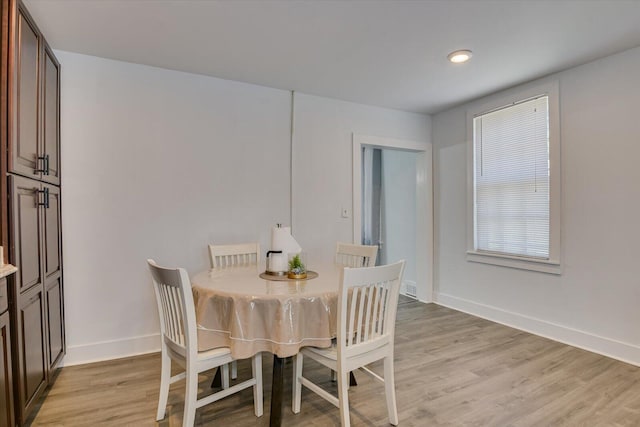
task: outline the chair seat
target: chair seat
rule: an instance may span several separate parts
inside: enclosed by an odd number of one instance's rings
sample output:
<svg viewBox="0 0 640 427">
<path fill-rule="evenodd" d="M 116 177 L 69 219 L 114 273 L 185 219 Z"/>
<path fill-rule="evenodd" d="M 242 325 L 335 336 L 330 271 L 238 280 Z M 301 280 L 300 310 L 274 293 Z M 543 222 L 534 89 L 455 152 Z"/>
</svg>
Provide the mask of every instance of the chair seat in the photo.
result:
<svg viewBox="0 0 640 427">
<path fill-rule="evenodd" d="M 230 347 L 221 347 L 204 351 L 198 352 L 197 357 L 197 363 L 203 369 L 208 369 L 236 361 L 231 355 Z M 228 384 L 228 370 L 225 366 L 223 369 L 223 384 Z"/>
<path fill-rule="evenodd" d="M 223 357 L 227 356 L 231 357 L 231 352 L 229 347 L 221 347 L 212 349 L 198 352 L 197 355 L 199 361 L 204 360 Z"/>
<path fill-rule="evenodd" d="M 307 354 L 312 353 L 328 359 L 336 361 L 337 359 L 337 346 L 335 340 L 332 343 L 331 347 L 324 348 L 314 347 L 303 347 L 300 351 Z"/>
<path fill-rule="evenodd" d="M 221 363 L 227 363 L 235 360 L 231 355 L 230 347 L 219 347 L 217 348 L 197 352 L 197 361 L 200 365 L 214 363 L 212 364 Z M 183 366 L 186 362 L 186 358 L 183 350 L 167 340 L 166 342 L 167 350 L 175 361 L 179 363 Z"/>
<path fill-rule="evenodd" d="M 360 344 L 356 347 L 352 347 L 346 350 L 347 356 L 345 367 L 349 371 L 365 367 L 366 365 L 382 358 L 390 351 L 392 352 L 393 346 L 384 336 L 379 338 L 365 343 Z M 324 348 L 312 347 L 302 347 L 300 353 L 311 358 L 335 371 L 337 370 L 338 350 L 337 345 L 335 340 L 333 340 L 331 347 Z"/>
</svg>

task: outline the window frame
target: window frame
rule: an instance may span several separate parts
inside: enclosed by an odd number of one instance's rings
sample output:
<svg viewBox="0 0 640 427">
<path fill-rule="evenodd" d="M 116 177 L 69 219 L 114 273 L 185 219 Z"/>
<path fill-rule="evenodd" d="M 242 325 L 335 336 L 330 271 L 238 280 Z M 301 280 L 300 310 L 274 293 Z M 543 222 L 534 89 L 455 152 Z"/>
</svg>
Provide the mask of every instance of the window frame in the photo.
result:
<svg viewBox="0 0 640 427">
<path fill-rule="evenodd" d="M 557 274 L 561 274 L 561 173 L 560 169 L 561 163 L 559 96 L 559 85 L 557 81 L 547 83 L 511 92 L 510 94 L 496 97 L 488 101 L 471 106 L 467 111 L 466 123 L 467 131 L 467 246 L 466 257 L 467 261 L 489 264 L 506 267 Z M 474 169 L 474 139 L 473 122 L 475 117 L 497 109 L 507 107 L 535 97 L 548 95 L 549 133 L 549 163 L 550 167 L 549 186 L 549 212 L 550 216 L 549 229 L 549 258 L 545 259 L 475 249 L 475 212 L 474 188 L 475 184 Z"/>
</svg>

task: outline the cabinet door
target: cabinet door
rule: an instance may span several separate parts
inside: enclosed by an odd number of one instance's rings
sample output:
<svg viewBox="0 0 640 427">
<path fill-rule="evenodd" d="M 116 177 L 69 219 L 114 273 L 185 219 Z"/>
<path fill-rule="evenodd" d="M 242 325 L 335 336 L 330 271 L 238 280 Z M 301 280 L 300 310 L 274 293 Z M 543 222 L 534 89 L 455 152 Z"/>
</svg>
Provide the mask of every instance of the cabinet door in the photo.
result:
<svg viewBox="0 0 640 427">
<path fill-rule="evenodd" d="M 47 368 L 48 364 L 46 359 L 44 305 L 43 288 L 36 287 L 19 296 L 18 309 L 18 343 L 19 347 L 16 353 L 19 358 L 19 397 L 22 414 L 21 420 L 24 422 L 27 414 L 31 412 L 40 394 L 47 385 Z"/>
<path fill-rule="evenodd" d="M 0 427 L 14 427 L 13 385 L 12 378 L 11 353 L 9 319 L 9 312 L 0 315 Z"/>
<path fill-rule="evenodd" d="M 54 370 L 63 357 L 65 351 L 64 332 L 63 299 L 62 286 L 60 276 L 54 280 L 48 283 L 46 293 L 46 302 L 47 320 L 48 326 L 47 330 L 48 334 L 48 367 L 50 371 Z M 52 379 L 52 374 L 49 379 Z"/>
<path fill-rule="evenodd" d="M 16 275 L 17 291 L 21 293 L 35 286 L 43 287 L 43 278 L 41 256 L 41 223 L 40 218 L 41 210 L 39 205 L 44 196 L 41 190 L 41 184 L 36 181 L 20 177 L 10 176 L 11 219 L 12 229 L 13 258 L 12 262 L 18 269 Z"/>
<path fill-rule="evenodd" d="M 15 17 L 15 38 L 13 84 L 13 94 L 15 98 L 12 103 L 14 107 L 10 152 L 9 161 L 10 159 L 9 170 L 29 177 L 40 178 L 38 170 L 41 166 L 38 158 L 40 150 L 39 145 L 39 93 L 40 55 L 40 35 L 37 28 L 20 2 L 17 2 L 17 9 Z"/>
<path fill-rule="evenodd" d="M 44 222 L 44 243 L 43 241 L 44 254 L 45 276 L 47 280 L 54 280 L 61 272 L 62 249 L 61 234 L 61 218 L 60 191 L 59 187 L 43 184 L 43 188 L 46 192 L 47 201 L 43 208 Z"/>
<path fill-rule="evenodd" d="M 58 185 L 60 184 L 60 172 L 59 163 L 60 143 L 59 86 L 59 71 L 60 65 L 45 41 L 44 55 L 43 88 L 43 155 L 43 166 L 44 171 L 42 175 L 42 180 Z"/>
<path fill-rule="evenodd" d="M 47 190 L 48 203 L 43 207 L 44 229 L 43 240 L 46 300 L 49 365 L 49 369 L 54 369 L 65 352 L 64 331 L 63 292 L 61 271 L 62 267 L 61 262 L 62 258 L 60 192 L 60 188 L 44 184 L 43 188 Z"/>
</svg>

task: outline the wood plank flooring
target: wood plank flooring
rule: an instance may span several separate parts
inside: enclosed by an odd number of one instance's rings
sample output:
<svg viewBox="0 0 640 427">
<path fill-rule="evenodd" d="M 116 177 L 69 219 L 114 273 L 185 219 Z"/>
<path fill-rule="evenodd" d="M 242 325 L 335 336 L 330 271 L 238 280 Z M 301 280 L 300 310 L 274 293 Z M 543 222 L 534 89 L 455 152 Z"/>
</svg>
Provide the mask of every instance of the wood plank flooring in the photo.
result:
<svg viewBox="0 0 640 427">
<path fill-rule="evenodd" d="M 403 299 L 398 310 L 395 350 L 395 368 L 400 426 L 640 426 L 640 368 L 442 307 Z M 63 368 L 32 423 L 33 426 L 177 426 L 181 425 L 184 382 L 178 382 L 171 387 L 166 419 L 155 423 L 160 366 L 159 354 L 152 354 L 105 362 Z M 268 426 L 272 357 L 264 354 L 265 414 L 260 418 L 254 417 L 251 389 L 199 409 L 196 416 L 197 426 Z M 351 421 L 354 426 L 388 426 L 383 386 L 365 374 L 356 371 L 359 386 L 350 388 Z M 283 410 L 283 426 L 333 426 L 339 424 L 339 410 L 304 388 L 301 413 L 295 416 L 290 409 L 291 383 L 291 362 L 286 365 L 285 406 Z M 337 391 L 327 371 L 308 360 L 305 364 L 305 375 L 315 379 L 330 391 Z M 246 378 L 250 371 L 249 361 L 239 361 L 239 378 Z M 212 373 L 201 376 L 201 391 L 207 392 L 212 377 Z M 374 371 L 382 375 L 382 364 L 374 364 Z"/>
</svg>

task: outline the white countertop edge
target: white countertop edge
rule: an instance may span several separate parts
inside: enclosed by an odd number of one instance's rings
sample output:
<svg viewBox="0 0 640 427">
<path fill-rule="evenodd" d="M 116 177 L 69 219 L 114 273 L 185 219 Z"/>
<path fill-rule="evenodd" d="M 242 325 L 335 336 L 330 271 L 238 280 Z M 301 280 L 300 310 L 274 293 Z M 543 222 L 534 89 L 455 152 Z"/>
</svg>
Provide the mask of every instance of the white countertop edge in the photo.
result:
<svg viewBox="0 0 640 427">
<path fill-rule="evenodd" d="M 1 266 L 0 267 L 0 278 L 2 278 L 11 274 L 15 273 L 18 269 L 14 266 L 10 264 L 5 264 Z"/>
</svg>

